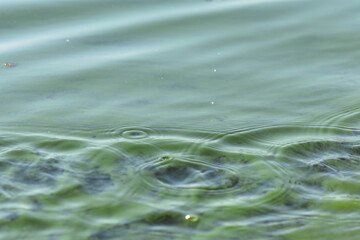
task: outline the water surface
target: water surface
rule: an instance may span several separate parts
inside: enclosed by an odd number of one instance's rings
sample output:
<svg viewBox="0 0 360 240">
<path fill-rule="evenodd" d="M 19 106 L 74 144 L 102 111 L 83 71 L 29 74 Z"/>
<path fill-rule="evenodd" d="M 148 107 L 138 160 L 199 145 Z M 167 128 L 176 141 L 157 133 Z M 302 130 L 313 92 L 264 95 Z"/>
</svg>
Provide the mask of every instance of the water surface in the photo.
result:
<svg viewBox="0 0 360 240">
<path fill-rule="evenodd" d="M 360 6 L 355 0 L 335 1 L 279 0 L 202 0 L 168 1 L 161 0 L 77 1 L 14 0 L 0 2 L 0 102 L 0 172 L 0 239 L 69 239 L 92 240 L 131 239 L 274 239 L 284 240 L 301 239 L 357 239 L 360 233 L 359 163 L 360 159 L 358 77 Z"/>
</svg>

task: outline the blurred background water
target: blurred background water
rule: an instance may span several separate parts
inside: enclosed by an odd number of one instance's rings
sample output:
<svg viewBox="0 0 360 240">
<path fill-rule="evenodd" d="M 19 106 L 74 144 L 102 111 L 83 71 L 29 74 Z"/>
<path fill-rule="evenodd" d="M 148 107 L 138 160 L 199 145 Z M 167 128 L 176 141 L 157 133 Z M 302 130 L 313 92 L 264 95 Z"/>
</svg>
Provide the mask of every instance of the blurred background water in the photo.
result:
<svg viewBox="0 0 360 240">
<path fill-rule="evenodd" d="M 130 0 L 76 0 L 72 1 L 14 0 L 0 2 L 0 172 L 0 239 L 74 239 L 85 240 L 140 239 L 357 239 L 360 234 L 360 171 L 360 112 L 358 92 L 359 87 L 360 27 L 360 3 L 354 0 L 335 1 L 281 0 Z"/>
</svg>

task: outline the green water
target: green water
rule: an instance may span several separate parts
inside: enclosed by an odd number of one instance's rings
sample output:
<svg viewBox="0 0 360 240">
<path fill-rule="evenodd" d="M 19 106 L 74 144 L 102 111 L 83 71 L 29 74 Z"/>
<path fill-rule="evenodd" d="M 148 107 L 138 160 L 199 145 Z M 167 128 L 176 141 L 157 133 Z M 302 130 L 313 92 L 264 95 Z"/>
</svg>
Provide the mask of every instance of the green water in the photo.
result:
<svg viewBox="0 0 360 240">
<path fill-rule="evenodd" d="M 0 3 L 0 239 L 53 240 L 113 240 L 117 239 L 232 240 L 284 240 L 327 239 L 358 240 L 360 235 L 360 100 L 358 96 L 360 67 L 358 63 L 360 56 L 360 4 L 354 0 L 336 1 L 280 0 L 148 0 L 76 0 L 72 1 L 14 0 Z"/>
</svg>

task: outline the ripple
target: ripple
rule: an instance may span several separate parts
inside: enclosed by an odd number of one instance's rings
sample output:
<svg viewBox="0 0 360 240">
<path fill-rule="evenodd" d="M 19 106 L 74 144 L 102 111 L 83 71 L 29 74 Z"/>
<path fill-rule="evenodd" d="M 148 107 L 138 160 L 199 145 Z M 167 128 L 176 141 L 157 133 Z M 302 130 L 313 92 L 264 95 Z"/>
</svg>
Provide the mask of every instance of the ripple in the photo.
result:
<svg viewBox="0 0 360 240">
<path fill-rule="evenodd" d="M 346 127 L 353 126 L 359 127 L 359 121 L 360 109 L 357 103 L 356 105 L 346 106 L 348 107 L 343 107 L 341 111 L 331 112 L 328 113 L 324 115 L 317 117 L 314 121 L 327 126 L 342 126 Z"/>
<path fill-rule="evenodd" d="M 1 154 L 1 174 L 3 179 L 1 186 L 5 195 L 10 196 L 16 195 L 19 191 L 23 193 L 37 188 L 42 189 L 46 188 L 50 190 L 56 182 L 56 178 L 64 173 L 64 169 L 59 160 L 48 156 L 46 157 L 41 153 L 27 149 L 13 149 Z M 28 189 L 30 185 L 32 188 Z"/>
<path fill-rule="evenodd" d="M 233 146 L 229 147 L 227 142 L 223 140 L 226 133 L 214 133 L 202 131 L 186 131 L 179 129 L 165 129 L 149 130 L 153 133 L 144 138 L 134 142 L 125 139 L 112 143 L 111 148 L 120 149 L 135 175 L 126 191 L 129 196 L 138 197 L 148 196 L 155 201 L 167 197 L 170 202 L 175 198 L 180 197 L 184 199 L 191 198 L 193 202 L 207 199 L 217 206 L 216 199 L 222 198 L 226 201 L 244 202 L 250 199 L 254 204 L 273 203 L 286 197 L 288 187 L 285 180 L 280 176 L 278 171 L 270 164 L 271 156 L 266 150 L 258 147 L 246 148 Z M 126 171 L 122 165 L 119 169 L 119 174 L 126 174 Z"/>
<path fill-rule="evenodd" d="M 0 140 L 0 172 L 2 176 L 2 180 L 0 184 L 0 195 L 10 198 L 18 196 L 34 195 L 35 197 L 38 193 L 47 194 L 54 194 L 63 188 L 67 188 L 71 184 L 77 184 L 82 192 L 88 194 L 96 194 L 101 192 L 112 186 L 111 176 L 103 170 L 107 168 L 107 163 L 112 164 L 111 158 L 118 159 L 118 155 L 104 148 L 97 151 L 91 142 L 85 139 L 74 139 L 70 137 L 55 137 L 44 134 L 27 134 L 5 134 Z M 100 158 L 102 162 L 101 168 L 98 166 Z"/>
<path fill-rule="evenodd" d="M 96 169 L 93 170 L 84 174 L 85 175 L 79 177 L 82 178 L 83 185 L 82 183 L 81 189 L 90 194 L 95 194 L 100 193 L 113 186 L 113 183 L 110 174 L 106 174 L 101 172 Z"/>
<path fill-rule="evenodd" d="M 313 141 L 297 143 L 289 145 L 284 147 L 282 153 L 283 156 L 296 161 L 294 164 L 301 168 L 305 168 L 313 172 L 317 172 L 337 174 L 345 174 L 354 170 L 354 168 L 357 168 L 360 159 L 358 146 L 347 142 L 329 141 L 324 140 L 322 141 Z"/>
<path fill-rule="evenodd" d="M 124 130 L 121 134 L 121 136 L 127 139 L 141 139 L 145 138 L 149 136 L 149 133 L 144 129 L 127 129 L 129 130 Z"/>
<path fill-rule="evenodd" d="M 165 156 L 157 160 L 145 163 L 143 166 L 140 166 L 140 174 L 145 183 L 151 186 L 156 186 L 166 188 L 170 191 L 176 189 L 178 190 L 183 189 L 199 189 L 212 191 L 215 190 L 222 190 L 232 188 L 238 184 L 239 180 L 236 173 L 229 169 L 210 165 L 204 162 L 191 161 L 191 159 L 178 159 Z"/>
<path fill-rule="evenodd" d="M 132 240 L 135 236 L 135 239 L 155 239 L 159 238 L 164 239 L 171 239 L 181 237 L 190 237 L 195 230 L 199 222 L 198 216 L 188 215 L 183 212 L 175 210 L 158 210 L 147 214 L 142 218 L 131 221 L 98 231 L 90 235 L 86 240 L 99 240 L 116 239 L 120 238 L 124 239 L 130 237 Z M 169 230 L 171 228 L 171 233 Z"/>
<path fill-rule="evenodd" d="M 97 231 L 85 233 L 88 239 L 110 239 L 130 236 L 134 232 L 149 230 L 156 236 L 166 237 L 162 231 L 168 228 L 174 228 L 169 237 L 183 237 L 182 231 L 196 231 L 201 235 L 220 225 L 236 226 L 239 222 L 246 222 L 245 218 L 261 218 L 275 212 L 320 209 L 324 211 L 337 211 L 341 206 L 340 198 L 345 204 L 351 199 L 358 199 L 351 194 L 358 194 L 360 150 L 358 139 L 358 132 L 353 129 L 330 128 L 310 126 L 270 126 L 262 128 L 234 130 L 221 133 L 217 132 L 164 128 L 125 128 L 106 131 L 99 130 L 95 138 L 93 132 L 87 135 L 63 135 L 51 133 L 6 133 L 0 139 L 0 172 L 3 178 L 0 184 L 1 199 L 29 198 L 25 209 L 33 212 L 71 210 L 85 218 L 97 220 L 92 224 L 100 226 Z M 134 138 L 127 138 L 122 135 L 135 130 Z M 11 213 L 22 215 L 20 210 L 4 209 Z M 355 204 L 342 212 L 347 213 L 356 208 Z M 131 201 L 132 209 L 123 202 Z M 59 207 L 57 199 L 63 199 Z"/>
<path fill-rule="evenodd" d="M 355 141 L 313 140 L 312 141 L 308 141 L 290 144 L 283 146 L 279 152 L 279 158 L 284 166 L 294 172 L 293 175 L 299 182 L 302 187 L 313 194 L 324 194 L 324 191 L 328 193 L 335 191 L 346 193 L 360 193 L 357 187 L 360 169 L 359 165 L 360 161 L 360 151 L 358 143 Z"/>
</svg>

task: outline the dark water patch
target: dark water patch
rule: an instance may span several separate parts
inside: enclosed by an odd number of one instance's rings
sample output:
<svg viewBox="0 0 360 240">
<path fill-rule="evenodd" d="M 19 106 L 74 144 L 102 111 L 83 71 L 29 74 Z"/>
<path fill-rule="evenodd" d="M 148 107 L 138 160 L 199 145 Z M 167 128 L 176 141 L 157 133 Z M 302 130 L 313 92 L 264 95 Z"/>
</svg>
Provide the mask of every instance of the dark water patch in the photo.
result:
<svg viewBox="0 0 360 240">
<path fill-rule="evenodd" d="M 180 237 L 191 237 L 199 222 L 198 217 L 188 215 L 179 211 L 156 211 L 148 214 L 140 219 L 117 225 L 113 227 L 101 230 L 89 236 L 86 240 L 98 240 L 127 239 L 140 239 L 138 238 L 155 239 L 158 237 L 164 239 L 177 239 Z"/>
<path fill-rule="evenodd" d="M 3 180 L 1 186 L 5 192 L 10 191 L 10 196 L 21 189 L 17 188 L 22 185 L 24 186 L 20 188 L 24 191 L 29 191 L 33 190 L 38 187 L 50 189 L 52 187 L 56 184 L 56 179 L 64 173 L 64 169 L 62 165 L 59 160 L 55 159 L 45 159 L 41 161 L 27 161 L 26 155 L 22 155 L 20 159 L 2 159 L 0 165 L 2 166 L 1 171 Z M 18 186 L 16 185 L 21 184 Z"/>
<path fill-rule="evenodd" d="M 334 141 L 311 141 L 307 142 L 295 144 L 286 147 L 282 153 L 290 158 L 298 161 L 299 166 L 306 168 L 313 172 L 323 173 L 344 174 L 349 173 L 356 168 L 359 162 L 360 158 L 359 154 L 357 151 L 357 147 L 350 143 Z"/>
<path fill-rule="evenodd" d="M 152 225 L 184 225 L 189 227 L 190 228 L 196 227 L 199 221 L 199 217 L 186 214 L 182 212 L 176 211 L 159 211 L 151 213 L 143 219 L 143 222 Z"/>
<path fill-rule="evenodd" d="M 313 173 L 333 174 L 340 176 L 351 175 L 353 171 L 357 169 L 360 158 L 358 151 L 358 147 L 352 143 L 335 141 L 310 141 L 308 142 L 293 144 L 285 147 L 281 153 L 281 155 L 286 162 L 291 162 L 291 160 L 295 160 L 292 164 L 298 168 L 305 169 Z"/>
<path fill-rule="evenodd" d="M 2 143 L 0 147 L 0 162 L 2 177 L 0 194 L 9 198 L 16 196 L 22 196 L 28 194 L 38 194 L 41 192 L 47 192 L 47 194 L 58 191 L 69 184 L 77 184 L 79 191 L 88 194 L 98 194 L 112 187 L 113 184 L 111 176 L 107 171 L 119 158 L 116 152 L 106 148 L 106 144 L 103 148 L 96 147 L 92 147 L 92 142 L 85 139 L 70 139 L 66 137 L 62 138 L 59 136 L 56 138 L 49 134 L 35 134 L 27 135 L 11 134 L 2 139 Z M 101 162 L 102 168 L 97 167 Z"/>
<path fill-rule="evenodd" d="M 82 189 L 86 192 L 90 194 L 94 194 L 103 192 L 104 191 L 113 186 L 113 183 L 110 174 L 102 173 L 97 170 L 94 170 L 84 175 Z"/>
<path fill-rule="evenodd" d="M 73 163 L 68 169 L 68 177 L 70 177 L 72 183 L 76 184 L 78 189 L 82 192 L 88 194 L 99 194 L 112 188 L 114 185 L 111 174 L 103 170 L 92 162 L 86 161 L 79 161 L 81 162 Z"/>
<path fill-rule="evenodd" d="M 150 196 L 155 199 L 174 199 L 178 198 L 195 205 L 201 202 L 205 204 L 204 206 L 210 206 L 215 207 L 226 204 L 236 204 L 240 206 L 270 206 L 279 204 L 284 206 L 286 201 L 289 197 L 289 185 L 285 183 L 280 179 L 262 175 L 261 171 L 257 172 L 250 168 L 239 170 L 207 164 L 202 162 L 198 163 L 175 160 L 173 163 L 167 163 L 160 165 L 153 163 L 148 163 L 139 168 L 140 172 L 139 179 L 146 187 L 146 191 L 151 192 Z"/>
<path fill-rule="evenodd" d="M 279 152 L 279 163 L 283 168 L 288 170 L 288 174 L 292 176 L 292 181 L 297 183 L 294 186 L 302 192 L 308 198 L 315 200 L 315 196 L 340 196 L 343 194 L 360 194 L 360 189 L 358 188 L 360 167 L 359 169 L 360 158 L 359 149 L 356 136 L 342 138 L 345 141 L 330 139 L 332 140 L 314 140 L 289 144 L 281 148 Z M 316 201 L 313 201 L 316 206 Z M 352 141 L 348 141 L 352 138 Z"/>
<path fill-rule="evenodd" d="M 16 166 L 20 168 L 15 171 L 14 175 L 13 180 L 29 185 L 53 185 L 55 182 L 58 175 L 62 174 L 64 170 L 59 165 L 59 160 L 54 159 L 50 159 L 44 163 L 32 165 L 14 164 L 10 163 L 12 166 Z"/>
<path fill-rule="evenodd" d="M 235 172 L 228 169 L 210 165 L 203 162 L 192 161 L 189 159 L 181 160 L 167 156 L 164 156 L 152 163 L 148 163 L 143 167 L 140 168 L 140 173 L 146 182 L 154 182 L 151 184 L 154 184 L 170 188 L 178 188 L 178 190 L 184 189 L 215 190 L 221 190 L 234 187 L 238 184 L 239 180 Z"/>
</svg>

